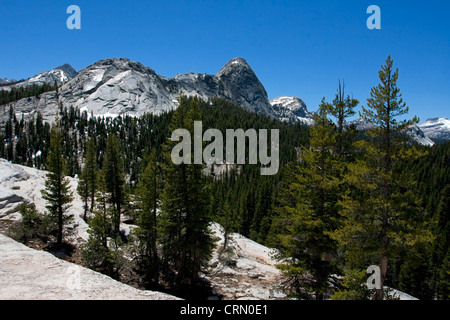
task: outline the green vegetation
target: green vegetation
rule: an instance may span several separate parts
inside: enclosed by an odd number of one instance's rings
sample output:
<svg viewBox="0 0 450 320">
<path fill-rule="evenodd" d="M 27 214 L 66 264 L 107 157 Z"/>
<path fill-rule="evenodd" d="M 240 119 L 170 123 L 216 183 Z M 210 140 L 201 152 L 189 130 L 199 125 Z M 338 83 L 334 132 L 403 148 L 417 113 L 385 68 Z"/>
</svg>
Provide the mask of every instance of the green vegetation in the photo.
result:
<svg viewBox="0 0 450 320">
<path fill-rule="evenodd" d="M 267 246 L 278 248 L 286 263 L 280 266 L 287 279 L 286 289 L 293 296 L 309 299 L 356 299 L 383 298 L 383 290 L 370 292 L 360 285 L 367 279 L 366 268 L 373 264 L 381 266 L 382 285 L 398 288 L 422 299 L 450 299 L 449 256 L 450 142 L 430 147 L 417 146 L 407 141 L 401 131 L 417 120 L 398 120 L 408 112 L 397 85 L 398 75 L 389 56 L 379 74 L 380 84 L 373 88 L 366 107 L 362 108 L 361 116 L 375 126 L 364 135 L 345 123 L 359 102 L 344 94 L 344 86 L 339 84 L 338 93 L 331 104 L 323 100 L 318 110 L 314 127 L 286 123 L 246 111 L 224 100 L 214 99 L 208 101 L 180 96 L 178 109 L 158 116 L 150 114 L 139 117 L 122 116 L 113 119 L 91 116 L 72 107 L 60 105 L 58 122 L 52 126 L 44 122 L 40 113 L 31 119 L 17 119 L 13 108 L 9 108 L 8 118 L 0 131 L 0 156 L 14 162 L 50 171 L 44 193 L 51 219 L 60 227 L 64 225 L 65 209 L 72 199 L 64 175 L 80 177 L 78 191 L 84 203 L 84 217 L 90 226 L 90 239 L 82 248 L 83 261 L 89 266 L 119 279 L 123 268 L 134 271 L 145 288 L 194 286 L 210 256 L 214 240 L 208 229 L 210 222 L 219 222 L 225 230 L 225 241 L 230 233 L 237 232 Z M 280 129 L 280 170 L 275 176 L 261 176 L 259 165 L 174 165 L 169 157 L 174 144 L 169 138 L 173 129 L 184 128 L 193 133 L 193 123 L 202 120 L 204 130 L 215 128 L 223 132 L 227 129 Z M 23 223 L 18 233 L 23 241 L 48 231 L 48 221 L 31 207 L 22 209 Z M 137 226 L 128 238 L 120 233 L 120 219 L 129 216 Z M 220 250 L 224 262 L 227 258 L 227 240 Z M 63 228 L 57 228 L 57 242 L 62 241 Z"/>
<path fill-rule="evenodd" d="M 45 92 L 53 91 L 57 91 L 57 85 L 51 85 L 45 83 L 41 85 L 21 86 L 16 88 L 14 87 L 9 90 L 0 90 L 0 106 L 14 102 L 24 98 L 34 97 L 38 97 L 40 95 Z"/>
<path fill-rule="evenodd" d="M 61 246 L 63 242 L 63 238 L 66 234 L 65 227 L 73 217 L 67 215 L 66 213 L 74 196 L 69 185 L 70 181 L 66 177 L 66 162 L 62 155 L 61 151 L 63 142 L 61 132 L 59 126 L 55 126 L 51 128 L 50 141 L 50 149 L 46 167 L 48 171 L 45 183 L 45 189 L 41 191 L 43 199 L 47 201 L 46 208 L 56 225 L 57 235 L 56 245 Z"/>
</svg>

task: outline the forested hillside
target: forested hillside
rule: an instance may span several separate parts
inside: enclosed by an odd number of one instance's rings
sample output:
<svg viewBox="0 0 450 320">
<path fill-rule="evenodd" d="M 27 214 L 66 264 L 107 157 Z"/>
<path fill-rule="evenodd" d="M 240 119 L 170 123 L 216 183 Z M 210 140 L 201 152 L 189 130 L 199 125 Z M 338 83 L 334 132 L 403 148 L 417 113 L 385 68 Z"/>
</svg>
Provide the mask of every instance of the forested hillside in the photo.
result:
<svg viewBox="0 0 450 320">
<path fill-rule="evenodd" d="M 362 299 L 370 297 L 359 285 L 366 280 L 365 267 L 376 262 L 377 251 L 371 249 L 379 234 L 396 246 L 385 251 L 389 256 L 385 284 L 423 299 L 449 299 L 449 254 L 448 250 L 450 182 L 450 143 L 426 147 L 397 143 L 394 151 L 379 143 L 386 132 L 373 130 L 360 141 L 355 128 L 343 129 L 344 118 L 351 114 L 358 101 L 337 96 L 332 103 L 322 102 L 313 127 L 286 123 L 253 113 L 220 99 L 206 101 L 180 96 L 178 110 L 158 115 L 146 114 L 140 117 L 122 116 L 114 118 L 97 117 L 61 104 L 56 124 L 44 123 L 39 113 L 29 120 L 17 116 L 12 108 L 6 108 L 10 119 L 3 124 L 0 133 L 0 156 L 14 163 L 50 170 L 60 161 L 67 175 L 80 178 L 79 193 L 85 201 L 85 217 L 92 229 L 90 241 L 83 248 L 84 261 L 88 266 L 120 279 L 121 247 L 130 241 L 136 244 L 133 250 L 136 271 L 148 288 L 154 288 L 163 278 L 168 287 L 184 286 L 196 280 L 210 254 L 213 240 L 206 229 L 211 221 L 221 223 L 226 233 L 237 232 L 258 242 L 279 249 L 282 257 L 297 259 L 281 267 L 287 278 L 286 288 L 291 295 L 304 298 L 321 298 Z M 191 128 L 193 121 L 203 121 L 203 129 L 216 128 L 223 132 L 227 129 L 280 129 L 280 168 L 277 175 L 260 176 L 260 165 L 231 165 L 220 174 L 202 174 L 215 171 L 202 165 L 176 166 L 170 161 L 170 151 L 174 144 L 168 139 L 174 129 L 181 127 Z M 373 218 L 375 206 L 391 209 L 392 220 L 383 220 L 387 228 L 369 228 L 366 234 L 362 233 Z M 120 234 L 117 224 L 123 214 L 131 216 L 139 227 L 131 240 Z M 352 248 L 349 237 L 365 237 L 359 248 Z M 382 197 L 375 192 L 377 184 L 391 188 Z M 49 143 L 57 138 L 55 132 L 59 132 L 60 151 Z M 393 161 L 378 157 L 384 152 L 391 153 Z M 367 112 L 367 117 L 376 117 L 374 113 Z M 55 158 L 55 152 L 60 152 L 61 159 Z M 356 214 L 366 219 L 360 222 Z M 393 220 L 403 221 L 393 226 Z"/>
<path fill-rule="evenodd" d="M 33 85 L 27 86 L 13 87 L 8 90 L 2 90 L 0 85 L 0 106 L 13 102 L 15 102 L 21 99 L 30 97 L 37 96 L 45 92 L 57 90 L 57 84 L 52 85 L 45 83 L 41 85 Z"/>
</svg>

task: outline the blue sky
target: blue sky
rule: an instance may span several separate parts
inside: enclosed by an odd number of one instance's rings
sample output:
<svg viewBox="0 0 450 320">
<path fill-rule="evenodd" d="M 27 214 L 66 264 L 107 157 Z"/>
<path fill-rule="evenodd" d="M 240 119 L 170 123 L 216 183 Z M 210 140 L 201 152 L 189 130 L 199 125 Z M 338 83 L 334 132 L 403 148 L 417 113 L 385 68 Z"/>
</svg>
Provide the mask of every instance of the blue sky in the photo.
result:
<svg viewBox="0 0 450 320">
<path fill-rule="evenodd" d="M 13 0 L 1 2 L 0 11 L 0 77 L 20 79 L 68 63 L 79 70 L 101 59 L 112 57 L 125 57 L 142 63 L 164 76 L 171 77 L 179 73 L 194 72 L 214 74 L 231 59 L 238 56 L 246 59 L 264 85 L 270 98 L 285 95 L 303 98 L 310 110 L 316 110 L 323 96 L 329 101 L 334 97 L 339 79 L 345 79 L 347 91 L 365 105 L 371 88 L 378 83 L 378 71 L 389 54 L 393 57 L 395 66 L 399 68 L 400 76 L 398 84 L 410 109 L 410 116 L 418 115 L 422 121 L 434 116 L 450 117 L 450 1 L 425 1 L 343 0 L 293 1 L 243 0 L 209 1 L 192 0 L 188 1 L 52 0 Z M 81 8 L 81 30 L 70 30 L 66 28 L 67 7 L 74 4 Z M 370 30 L 366 27 L 367 7 L 374 4 L 381 8 L 381 30 Z"/>
</svg>

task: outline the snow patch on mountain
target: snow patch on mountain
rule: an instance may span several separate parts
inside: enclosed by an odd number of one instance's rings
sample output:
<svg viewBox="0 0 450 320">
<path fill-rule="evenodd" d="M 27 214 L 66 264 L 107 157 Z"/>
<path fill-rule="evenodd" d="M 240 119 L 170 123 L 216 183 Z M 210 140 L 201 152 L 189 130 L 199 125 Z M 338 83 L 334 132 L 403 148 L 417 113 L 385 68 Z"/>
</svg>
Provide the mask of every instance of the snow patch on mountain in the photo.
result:
<svg viewBox="0 0 450 320">
<path fill-rule="evenodd" d="M 51 80 L 55 80 L 58 84 L 62 84 L 68 81 L 69 81 L 69 77 L 65 74 L 63 70 L 57 69 L 53 69 L 55 70 L 49 70 L 51 71 L 41 73 L 27 80 L 27 82 L 31 85 L 36 84 L 51 83 Z"/>
<path fill-rule="evenodd" d="M 314 125 L 314 112 L 308 112 L 306 104 L 298 97 L 282 96 L 269 100 L 278 118 L 282 121 L 290 122 L 295 123 L 299 122 L 308 125 Z"/>
<path fill-rule="evenodd" d="M 7 79 L 6 77 L 4 78 L 0 78 L 0 85 L 7 85 L 11 83 L 16 82 L 16 80 L 12 79 Z"/>
<path fill-rule="evenodd" d="M 45 121 L 52 122 L 58 109 L 59 101 L 65 106 L 72 106 L 99 116 L 110 114 L 140 116 L 146 113 L 159 114 L 177 108 L 177 99 L 180 93 L 190 96 L 197 96 L 205 100 L 216 97 L 224 99 L 236 104 L 249 111 L 272 117 L 276 117 L 263 86 L 252 69 L 244 59 L 236 58 L 227 63 L 216 75 L 210 75 L 194 73 L 180 74 L 170 79 L 157 74 L 151 69 L 139 63 L 123 58 L 109 58 L 97 62 L 83 69 L 61 87 L 58 94 L 54 92 L 47 92 L 39 96 L 23 99 L 14 104 L 15 112 L 32 115 L 39 110 Z M 39 75 L 33 81 L 41 79 L 45 75 Z"/>
<path fill-rule="evenodd" d="M 413 125 L 411 126 L 405 130 L 406 134 L 419 144 L 422 145 L 431 147 L 435 144 L 417 125 Z"/>
<path fill-rule="evenodd" d="M 2 86 L 0 90 L 9 90 L 12 88 L 26 87 L 36 85 L 40 86 L 44 84 L 54 85 L 55 83 L 59 86 L 61 86 L 69 81 L 77 75 L 77 71 L 73 67 L 68 64 L 65 64 L 61 66 L 48 71 L 44 71 L 26 80 L 13 84 L 9 86 Z"/>
<path fill-rule="evenodd" d="M 434 145 L 434 143 L 430 138 L 426 136 L 422 130 L 416 125 L 411 125 L 411 126 L 404 130 L 404 133 L 409 136 L 412 140 L 413 141 L 421 145 L 430 147 Z M 353 125 L 357 128 L 356 129 L 362 132 L 364 132 L 372 128 L 374 124 L 372 124 L 366 120 L 360 118 L 349 122 L 348 125 Z"/>
<path fill-rule="evenodd" d="M 425 134 L 427 137 L 436 142 L 444 142 L 450 140 L 450 119 L 443 117 L 438 118 L 431 118 L 420 124 L 418 126 Z"/>
</svg>

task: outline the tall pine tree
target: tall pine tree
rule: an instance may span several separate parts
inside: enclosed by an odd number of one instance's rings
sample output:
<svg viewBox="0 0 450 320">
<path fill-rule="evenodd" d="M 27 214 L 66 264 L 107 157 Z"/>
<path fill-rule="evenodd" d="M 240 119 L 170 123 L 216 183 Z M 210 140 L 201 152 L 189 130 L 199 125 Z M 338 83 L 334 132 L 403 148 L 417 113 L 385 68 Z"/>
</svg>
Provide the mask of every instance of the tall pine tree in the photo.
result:
<svg viewBox="0 0 450 320">
<path fill-rule="evenodd" d="M 356 129 L 346 123 L 347 119 L 355 114 L 354 108 L 359 104 L 358 100 L 351 97 L 349 95 L 345 96 L 345 83 L 339 81 L 337 92 L 332 103 L 327 105 L 329 112 L 336 120 L 337 131 L 336 138 L 336 153 L 344 160 L 348 160 L 352 158 L 353 151 L 352 142 L 354 142 L 356 135 Z"/>
<path fill-rule="evenodd" d="M 90 138 L 88 142 L 84 159 L 84 166 L 80 176 L 78 191 L 83 200 L 84 204 L 84 219 L 86 222 L 86 216 L 89 209 L 88 205 L 88 201 L 90 198 L 90 207 L 92 211 L 95 203 L 95 195 L 97 188 L 98 165 L 97 164 L 97 152 L 94 138 Z"/>
<path fill-rule="evenodd" d="M 207 184 L 203 172 L 205 166 L 201 164 L 188 164 L 184 163 L 174 164 L 171 157 L 171 152 L 176 143 L 169 140 L 165 148 L 165 161 L 164 172 L 165 186 L 162 193 L 161 204 L 161 233 L 163 238 L 164 254 L 166 266 L 174 268 L 177 275 L 176 284 L 187 283 L 197 280 L 203 267 L 209 260 L 213 245 L 209 227 L 211 221 L 208 212 Z M 184 96 L 180 96 L 179 105 L 173 116 L 170 131 L 183 128 L 189 131 L 191 140 L 187 142 L 193 147 L 194 135 L 194 121 L 202 119 L 198 107 L 198 101 L 195 97 L 191 100 Z M 193 160 L 193 153 L 182 155 Z"/>
<path fill-rule="evenodd" d="M 113 135 L 108 136 L 102 169 L 103 173 L 106 178 L 105 185 L 106 183 L 106 190 L 109 195 L 109 202 L 115 206 L 115 216 L 113 219 L 113 233 L 115 237 L 119 235 L 120 231 L 120 222 L 123 204 L 125 199 L 124 188 L 124 184 L 125 184 L 121 151 L 119 138 L 114 133 Z"/>
<path fill-rule="evenodd" d="M 125 259 L 123 256 L 123 251 L 119 248 L 122 243 L 120 237 L 113 233 L 113 226 L 116 216 L 117 218 L 115 205 L 110 203 L 110 197 L 106 189 L 108 179 L 103 172 L 98 175 L 98 189 L 96 193 L 97 202 L 92 210 L 93 217 L 89 222 L 89 238 L 87 242 L 81 246 L 81 255 L 84 263 L 89 267 L 99 271 L 117 279 L 120 277 L 120 271 L 125 264 Z"/>
<path fill-rule="evenodd" d="M 446 300 L 450 299 L 450 251 L 449 247 L 450 241 L 450 185 L 448 185 L 441 191 L 441 200 L 440 200 L 437 212 L 437 223 L 436 227 L 437 229 L 435 233 L 438 235 L 433 248 L 432 260 L 434 272 L 433 278 L 436 298 Z"/>
<path fill-rule="evenodd" d="M 398 70 L 393 70 L 393 60 L 389 56 L 379 72 L 379 78 L 381 83 L 372 89 L 367 108 L 363 107 L 361 116 L 374 126 L 367 132 L 367 140 L 358 142 L 358 146 L 364 150 L 364 156 L 348 166 L 349 171 L 345 179 L 352 191 L 345 196 L 341 203 L 342 207 L 340 211 L 343 217 L 343 223 L 340 228 L 333 233 L 333 238 L 339 241 L 345 249 L 347 259 L 360 268 L 365 269 L 370 265 L 374 264 L 379 266 L 381 271 L 381 288 L 376 290 L 375 299 L 383 299 L 384 295 L 383 288 L 388 271 L 389 260 L 397 259 L 404 250 L 421 242 L 430 240 L 430 233 L 425 227 L 417 196 L 412 191 L 413 179 L 408 173 L 401 170 L 396 165 L 400 159 L 418 157 L 419 153 L 413 148 L 408 146 L 403 130 L 419 120 L 415 117 L 411 120 L 398 120 L 398 117 L 406 114 L 408 109 L 397 86 L 398 76 Z"/>
<path fill-rule="evenodd" d="M 287 176 L 290 183 L 285 186 L 286 189 L 281 192 L 283 199 L 279 199 L 280 203 L 276 210 L 279 215 L 274 221 L 273 227 L 280 231 L 280 248 L 283 255 L 290 262 L 279 266 L 288 280 L 289 289 L 296 297 L 322 299 L 329 288 L 330 275 L 338 273 L 334 256 L 336 251 L 336 242 L 327 234 L 336 228 L 337 218 L 337 206 L 339 191 L 339 181 L 340 169 L 335 151 L 337 135 L 335 125 L 327 118 L 328 112 L 327 105 L 323 99 L 315 119 L 316 124 L 311 130 L 311 140 L 309 148 L 303 148 L 300 157 L 300 161 L 294 173 L 294 178 Z"/>
<path fill-rule="evenodd" d="M 134 229 L 134 234 L 137 238 L 138 242 L 137 249 L 137 268 L 139 273 L 143 275 L 144 280 L 147 285 L 158 284 L 159 280 L 160 260 L 158 250 L 158 211 L 160 203 L 160 197 L 162 186 L 162 175 L 160 165 L 157 159 L 156 148 L 151 151 L 148 163 L 141 175 L 140 181 L 137 187 L 136 194 L 136 200 L 139 213 L 138 223 L 137 221 L 138 228 Z"/>
<path fill-rule="evenodd" d="M 73 217 L 65 215 L 73 199 L 73 194 L 70 188 L 69 181 L 66 177 L 66 162 L 62 155 L 62 144 L 63 146 L 62 134 L 58 125 L 54 125 L 51 130 L 50 145 L 50 151 L 47 160 L 47 164 L 46 168 L 48 172 L 45 183 L 45 189 L 41 191 L 44 199 L 48 202 L 47 208 L 57 225 L 57 245 L 61 245 L 63 241 L 64 231 L 64 227 Z"/>
</svg>

